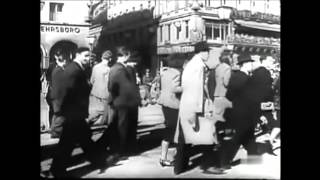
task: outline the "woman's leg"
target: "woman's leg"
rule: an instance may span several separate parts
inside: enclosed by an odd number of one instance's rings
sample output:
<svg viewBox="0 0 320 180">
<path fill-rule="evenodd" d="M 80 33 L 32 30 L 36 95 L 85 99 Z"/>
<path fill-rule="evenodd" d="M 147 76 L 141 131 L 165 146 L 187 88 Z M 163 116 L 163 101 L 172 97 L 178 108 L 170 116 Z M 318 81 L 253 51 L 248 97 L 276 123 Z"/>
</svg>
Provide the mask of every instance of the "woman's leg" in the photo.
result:
<svg viewBox="0 0 320 180">
<path fill-rule="evenodd" d="M 161 145 L 161 158 L 159 159 L 163 160 L 167 160 L 167 155 L 169 144 L 170 143 L 164 140 L 162 140 Z"/>
</svg>

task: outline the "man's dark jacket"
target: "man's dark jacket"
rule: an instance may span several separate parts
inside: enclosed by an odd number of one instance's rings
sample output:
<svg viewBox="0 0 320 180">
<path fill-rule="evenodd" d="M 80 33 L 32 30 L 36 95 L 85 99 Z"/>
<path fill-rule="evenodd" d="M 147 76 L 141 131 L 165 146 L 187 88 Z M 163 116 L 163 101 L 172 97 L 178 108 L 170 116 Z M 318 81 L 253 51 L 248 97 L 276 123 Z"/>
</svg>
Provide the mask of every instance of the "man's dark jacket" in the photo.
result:
<svg viewBox="0 0 320 180">
<path fill-rule="evenodd" d="M 273 93 L 272 84 L 273 80 L 271 76 L 271 73 L 264 67 L 259 67 L 252 72 L 252 75 L 250 79 L 250 87 L 251 85 L 250 91 L 251 97 L 250 95 L 251 100 L 255 102 L 260 104 L 262 102 L 273 101 Z"/>
<path fill-rule="evenodd" d="M 65 69 L 63 75 L 63 79 L 61 87 L 61 96 L 59 99 L 61 105 L 56 108 L 60 115 L 65 116 L 67 120 L 75 120 L 84 119 L 88 117 L 89 95 L 91 89 L 84 70 L 80 66 L 80 65 L 75 62 L 71 62 Z"/>
<path fill-rule="evenodd" d="M 54 70 L 52 72 L 52 76 L 51 87 L 50 98 L 52 99 L 53 109 L 54 112 L 58 112 L 60 110 L 59 108 L 61 105 L 61 101 L 58 100 L 61 99 L 61 98 L 63 94 L 62 90 L 63 88 L 61 87 L 65 84 L 63 83 L 64 77 L 64 69 L 60 66 L 56 66 Z"/>
<path fill-rule="evenodd" d="M 233 103 L 233 107 L 231 111 L 231 115 L 228 121 L 228 124 L 237 129 L 241 128 L 246 128 L 252 126 L 254 122 L 253 121 L 251 112 L 250 108 L 252 107 L 252 101 L 250 101 L 250 87 L 251 89 L 249 82 L 250 78 L 249 75 L 248 75 L 241 71 L 234 71 L 231 76 L 229 83 L 228 89 L 226 95 L 227 98 Z"/>
<path fill-rule="evenodd" d="M 135 82 L 135 77 L 134 72 L 126 68 L 123 64 L 119 63 L 115 63 L 111 68 L 110 70 L 109 79 L 108 89 L 110 93 L 109 97 L 108 102 L 112 106 L 116 108 L 121 108 L 136 107 L 139 105 L 140 101 L 140 97 L 139 90 Z"/>
</svg>

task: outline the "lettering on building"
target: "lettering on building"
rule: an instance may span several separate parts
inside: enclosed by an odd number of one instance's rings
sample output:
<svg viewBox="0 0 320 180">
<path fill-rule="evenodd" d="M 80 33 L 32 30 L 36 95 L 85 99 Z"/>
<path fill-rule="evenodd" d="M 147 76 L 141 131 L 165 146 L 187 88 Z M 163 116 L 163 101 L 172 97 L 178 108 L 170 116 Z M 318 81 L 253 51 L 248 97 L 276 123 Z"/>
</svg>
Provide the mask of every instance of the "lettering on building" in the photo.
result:
<svg viewBox="0 0 320 180">
<path fill-rule="evenodd" d="M 165 54 L 180 53 L 192 52 L 194 51 L 194 47 L 192 46 L 175 46 L 171 47 L 159 47 L 157 51 L 158 54 Z"/>
<path fill-rule="evenodd" d="M 47 32 L 64 33 L 72 33 L 79 34 L 80 32 L 80 28 L 76 27 L 64 26 L 53 26 L 41 25 L 40 30 L 42 32 Z"/>
</svg>

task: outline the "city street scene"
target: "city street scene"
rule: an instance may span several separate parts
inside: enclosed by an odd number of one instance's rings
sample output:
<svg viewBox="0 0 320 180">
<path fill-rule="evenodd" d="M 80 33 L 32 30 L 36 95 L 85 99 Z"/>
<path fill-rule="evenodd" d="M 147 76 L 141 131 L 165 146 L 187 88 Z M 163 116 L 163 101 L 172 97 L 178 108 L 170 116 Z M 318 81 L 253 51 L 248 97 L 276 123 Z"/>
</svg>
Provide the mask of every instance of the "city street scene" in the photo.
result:
<svg viewBox="0 0 320 180">
<path fill-rule="evenodd" d="M 40 45 L 40 81 L 41 85 L 40 96 L 41 107 L 40 126 L 40 178 L 176 178 L 281 179 L 280 76 L 280 0 L 92 0 L 41 0 L 40 5 L 41 18 L 40 27 L 41 40 Z"/>
</svg>

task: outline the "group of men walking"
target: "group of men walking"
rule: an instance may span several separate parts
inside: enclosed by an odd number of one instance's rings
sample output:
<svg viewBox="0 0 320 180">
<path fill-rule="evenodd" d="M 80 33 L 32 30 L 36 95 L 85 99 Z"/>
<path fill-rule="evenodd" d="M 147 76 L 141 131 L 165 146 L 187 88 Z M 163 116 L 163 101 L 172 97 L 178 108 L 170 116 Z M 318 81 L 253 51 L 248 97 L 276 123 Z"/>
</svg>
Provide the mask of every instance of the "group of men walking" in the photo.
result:
<svg viewBox="0 0 320 180">
<path fill-rule="evenodd" d="M 99 168 L 105 168 L 109 165 L 105 162 L 108 156 L 114 159 L 129 152 L 136 150 L 136 131 L 138 115 L 138 106 L 140 102 L 140 96 L 136 81 L 135 68 L 126 64 L 130 61 L 130 51 L 124 47 L 117 48 L 117 62 L 110 67 L 112 56 L 112 52 L 108 50 L 102 53 L 102 61 L 93 67 L 90 79 L 86 70 L 90 67 L 90 49 L 81 47 L 77 49 L 75 58 L 72 62 L 66 63 L 61 52 L 56 55 L 56 66 L 52 72 L 49 96 L 52 104 L 53 116 L 51 128 L 51 136 L 60 138 L 58 145 L 53 157 L 52 165 L 50 170 L 51 176 L 58 177 L 66 177 L 67 173 L 66 169 L 73 149 L 78 143 L 93 166 Z M 92 135 L 90 125 L 98 121 L 108 125 L 107 129 L 99 140 L 95 142 L 91 139 Z"/>
</svg>

